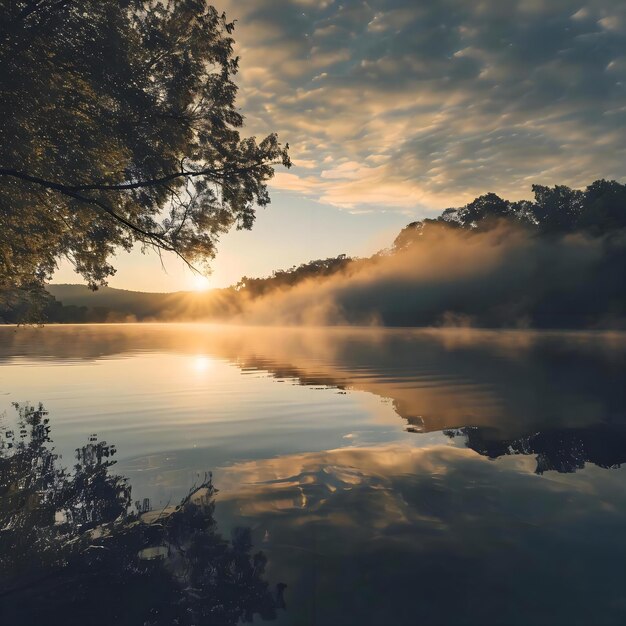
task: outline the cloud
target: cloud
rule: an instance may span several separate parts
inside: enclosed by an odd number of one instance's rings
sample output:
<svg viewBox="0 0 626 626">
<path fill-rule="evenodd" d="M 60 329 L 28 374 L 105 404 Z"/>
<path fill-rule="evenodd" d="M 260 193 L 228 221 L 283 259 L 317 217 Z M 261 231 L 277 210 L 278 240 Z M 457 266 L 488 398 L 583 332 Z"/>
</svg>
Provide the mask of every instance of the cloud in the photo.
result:
<svg viewBox="0 0 626 626">
<path fill-rule="evenodd" d="M 374 0 L 346 3 L 299 0 L 262 0 L 253 4 L 231 2 L 224 5 L 230 17 L 239 19 L 235 33 L 241 57 L 241 101 L 250 131 L 259 134 L 275 130 L 295 148 L 307 166 L 294 168 L 290 174 L 303 180 L 300 191 L 337 206 L 366 209 L 393 206 L 416 212 L 464 202 L 488 190 L 520 199 L 531 182 L 580 186 L 600 177 L 624 180 L 623 162 L 626 155 L 626 38 L 626 5 L 610 0 L 589 0 L 583 4 L 569 0 L 480 0 L 435 0 L 426 4 L 405 0 Z M 282 177 L 275 187 L 297 189 L 294 179 Z"/>
</svg>

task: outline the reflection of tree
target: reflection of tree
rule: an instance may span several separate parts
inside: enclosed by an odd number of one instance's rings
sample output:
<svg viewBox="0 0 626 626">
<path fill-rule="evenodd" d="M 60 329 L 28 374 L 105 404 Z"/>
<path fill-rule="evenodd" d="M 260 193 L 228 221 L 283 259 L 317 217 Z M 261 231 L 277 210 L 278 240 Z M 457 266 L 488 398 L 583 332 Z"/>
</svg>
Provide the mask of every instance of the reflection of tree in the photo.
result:
<svg viewBox="0 0 626 626">
<path fill-rule="evenodd" d="M 626 462 L 626 429 L 622 426 L 597 425 L 586 428 L 550 430 L 541 431 L 528 436 L 512 440 L 497 439 L 493 437 L 494 433 L 488 429 L 476 427 L 466 427 L 443 431 L 448 437 L 464 436 L 468 447 L 489 458 L 497 458 L 504 455 L 536 455 L 537 464 L 536 473 L 540 474 L 551 470 L 563 473 L 571 473 L 584 468 L 587 461 L 603 468 L 617 468 Z"/>
<path fill-rule="evenodd" d="M 110 473 L 116 448 L 91 436 L 88 444 L 77 451 L 77 462 L 72 473 L 57 466 L 58 459 L 49 445 L 50 424 L 44 407 L 16 406 L 19 413 L 17 432 L 6 430 L 0 435 L 0 612 L 3 623 L 19 624 L 52 623 L 75 624 L 231 624 L 251 620 L 255 612 L 270 620 L 282 598 L 274 599 L 262 577 L 266 559 L 262 553 L 253 554 L 249 529 L 237 529 L 229 543 L 218 532 L 214 516 L 214 488 L 209 476 L 174 509 L 154 512 L 146 501 L 131 514 L 131 491 L 126 478 Z"/>
</svg>

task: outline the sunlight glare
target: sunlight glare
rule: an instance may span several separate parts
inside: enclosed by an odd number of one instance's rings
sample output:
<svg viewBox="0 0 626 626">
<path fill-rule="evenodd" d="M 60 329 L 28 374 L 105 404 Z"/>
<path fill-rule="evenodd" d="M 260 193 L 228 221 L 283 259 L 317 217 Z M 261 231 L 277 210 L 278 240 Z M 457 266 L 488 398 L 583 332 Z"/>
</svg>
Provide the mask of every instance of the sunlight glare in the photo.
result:
<svg viewBox="0 0 626 626">
<path fill-rule="evenodd" d="M 199 355 L 195 357 L 193 364 L 193 368 L 197 374 L 201 374 L 205 373 L 210 369 L 212 364 L 212 360 L 208 357 L 203 355 Z"/>
<path fill-rule="evenodd" d="M 210 280 L 206 276 L 200 275 L 194 275 L 192 278 L 192 289 L 199 292 L 208 290 L 210 287 Z"/>
</svg>

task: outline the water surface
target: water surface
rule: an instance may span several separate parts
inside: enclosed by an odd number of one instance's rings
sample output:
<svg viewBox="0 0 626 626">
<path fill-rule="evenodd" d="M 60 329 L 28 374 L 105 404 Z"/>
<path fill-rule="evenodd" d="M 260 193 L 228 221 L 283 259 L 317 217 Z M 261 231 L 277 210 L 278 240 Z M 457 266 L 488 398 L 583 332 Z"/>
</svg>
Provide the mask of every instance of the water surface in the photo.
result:
<svg viewBox="0 0 626 626">
<path fill-rule="evenodd" d="M 214 516 L 221 530 L 249 527 L 253 545 L 267 556 L 267 584 L 287 585 L 272 619 L 289 624 L 372 624 L 395 623 L 464 624 L 625 623 L 626 476 L 620 466 L 626 459 L 626 404 L 623 375 L 626 334 L 517 331 L 245 328 L 196 325 L 103 325 L 0 329 L 0 401 L 5 430 L 16 427 L 12 402 L 42 402 L 50 414 L 51 443 L 67 467 L 74 463 L 74 451 L 91 439 L 117 446 L 115 473 L 128 477 L 134 499 L 162 509 L 181 499 L 206 471 L 212 471 L 218 491 Z"/>
</svg>

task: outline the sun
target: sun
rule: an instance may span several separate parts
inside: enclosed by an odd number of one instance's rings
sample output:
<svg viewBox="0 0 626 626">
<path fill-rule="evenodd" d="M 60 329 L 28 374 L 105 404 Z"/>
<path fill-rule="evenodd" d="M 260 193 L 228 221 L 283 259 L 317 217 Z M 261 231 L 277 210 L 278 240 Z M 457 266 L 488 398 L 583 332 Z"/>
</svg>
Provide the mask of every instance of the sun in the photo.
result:
<svg viewBox="0 0 626 626">
<path fill-rule="evenodd" d="M 202 292 L 208 290 L 210 287 L 210 280 L 206 276 L 200 275 L 194 275 L 192 278 L 191 286 L 194 291 Z"/>
</svg>

